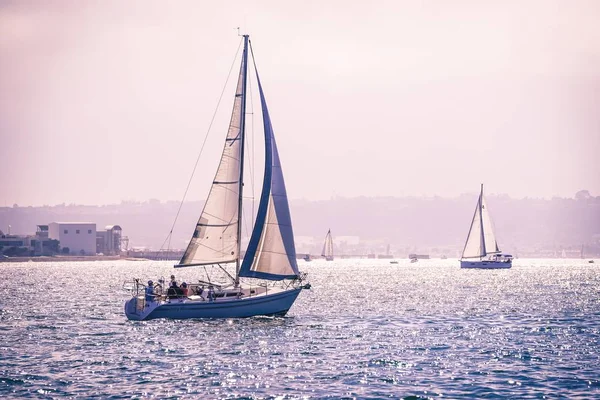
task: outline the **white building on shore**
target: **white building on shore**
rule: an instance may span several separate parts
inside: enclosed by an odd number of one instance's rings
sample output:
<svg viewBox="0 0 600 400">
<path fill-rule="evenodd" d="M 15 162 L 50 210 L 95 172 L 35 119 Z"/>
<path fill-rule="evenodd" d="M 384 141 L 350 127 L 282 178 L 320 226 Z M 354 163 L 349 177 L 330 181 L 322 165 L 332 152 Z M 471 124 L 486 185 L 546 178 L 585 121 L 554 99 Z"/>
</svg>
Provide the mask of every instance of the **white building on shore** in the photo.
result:
<svg viewBox="0 0 600 400">
<path fill-rule="evenodd" d="M 48 225 L 48 238 L 59 240 L 61 248 L 69 247 L 69 253 L 76 255 L 96 255 L 96 224 L 87 222 L 53 222 Z"/>
<path fill-rule="evenodd" d="M 96 237 L 96 251 L 99 255 L 101 253 L 105 255 L 119 255 L 121 251 L 122 231 L 121 227 L 118 225 L 110 225 L 106 226 L 104 230 L 98 230 Z"/>
</svg>

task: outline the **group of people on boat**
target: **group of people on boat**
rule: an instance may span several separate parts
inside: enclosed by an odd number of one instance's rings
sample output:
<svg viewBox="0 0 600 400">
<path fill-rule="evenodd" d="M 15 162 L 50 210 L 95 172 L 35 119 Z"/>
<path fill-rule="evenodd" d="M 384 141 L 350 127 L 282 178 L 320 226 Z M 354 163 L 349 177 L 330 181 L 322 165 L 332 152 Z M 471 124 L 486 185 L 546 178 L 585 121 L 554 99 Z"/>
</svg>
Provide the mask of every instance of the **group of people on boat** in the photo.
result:
<svg viewBox="0 0 600 400">
<path fill-rule="evenodd" d="M 186 282 L 182 282 L 182 284 L 178 285 L 174 275 L 171 275 L 171 279 L 169 287 L 167 291 L 167 297 L 170 299 L 176 298 L 187 297 L 188 295 L 188 287 Z"/>
<path fill-rule="evenodd" d="M 488 258 L 490 259 L 488 260 L 495 262 L 499 262 L 508 263 L 512 262 L 512 255 L 508 254 L 494 254 Z"/>
<path fill-rule="evenodd" d="M 178 285 L 174 275 L 171 275 L 171 280 L 169 286 L 167 290 L 167 298 L 171 299 L 187 297 L 189 292 L 188 286 L 186 282 L 182 282 L 182 284 Z M 145 298 L 146 302 L 153 302 L 162 295 L 162 286 L 160 282 L 155 285 L 153 281 L 149 280 L 145 289 Z"/>
<path fill-rule="evenodd" d="M 184 298 L 190 295 L 195 295 L 202 296 L 204 293 L 204 287 L 199 285 L 196 287 L 189 288 L 187 283 L 183 282 L 179 286 L 174 275 L 171 275 L 171 279 L 166 294 L 166 299 L 171 299 Z M 161 283 L 165 282 L 159 279 L 159 283 L 155 284 L 152 280 L 149 280 L 145 289 L 145 299 L 147 303 L 155 301 L 163 296 L 163 287 Z M 216 297 L 214 287 L 210 284 L 205 298 L 210 301 L 214 301 Z"/>
</svg>

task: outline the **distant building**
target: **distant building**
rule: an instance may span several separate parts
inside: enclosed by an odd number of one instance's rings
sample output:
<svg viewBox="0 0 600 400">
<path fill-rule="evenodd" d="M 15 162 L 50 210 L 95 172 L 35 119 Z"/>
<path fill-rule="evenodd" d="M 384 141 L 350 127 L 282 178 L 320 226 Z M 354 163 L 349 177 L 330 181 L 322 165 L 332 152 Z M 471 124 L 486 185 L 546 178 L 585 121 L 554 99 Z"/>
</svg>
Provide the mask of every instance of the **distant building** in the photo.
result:
<svg viewBox="0 0 600 400">
<path fill-rule="evenodd" d="M 15 256 L 31 256 L 52 255 L 58 252 L 58 241 L 52 240 L 48 238 L 48 225 L 38 225 L 36 235 L 5 235 L 0 230 L 0 254 Z"/>
<path fill-rule="evenodd" d="M 0 252 L 3 256 L 12 257 L 18 257 L 22 256 L 24 257 L 32 255 L 32 252 L 30 246 L 30 238 L 26 236 L 22 235 L 10 235 L 12 234 L 5 235 L 0 230 Z"/>
<path fill-rule="evenodd" d="M 48 225 L 37 225 L 36 234 L 35 233 L 36 238 L 41 239 L 48 239 L 49 237 L 49 229 Z"/>
<path fill-rule="evenodd" d="M 26 236 L 18 235 L 4 235 L 4 234 L 0 236 L 0 246 L 9 247 L 16 247 L 29 246 L 29 241 L 27 237 Z"/>
<path fill-rule="evenodd" d="M 51 239 L 59 240 L 61 248 L 69 248 L 70 254 L 92 255 L 96 255 L 96 227 L 95 223 L 74 222 L 53 222 L 48 225 L 48 237 Z"/>
<path fill-rule="evenodd" d="M 101 230 L 97 231 L 96 236 L 96 252 L 101 253 L 105 255 L 119 255 L 121 251 L 122 228 L 118 225 L 110 225 L 105 227 L 105 230 Z"/>
<path fill-rule="evenodd" d="M 32 247 L 35 256 L 47 255 L 51 255 L 59 251 L 59 243 L 55 242 L 53 243 L 51 242 L 55 241 L 49 238 L 49 229 L 48 225 L 37 225 L 35 236 L 31 237 L 30 242 L 30 246 Z"/>
</svg>

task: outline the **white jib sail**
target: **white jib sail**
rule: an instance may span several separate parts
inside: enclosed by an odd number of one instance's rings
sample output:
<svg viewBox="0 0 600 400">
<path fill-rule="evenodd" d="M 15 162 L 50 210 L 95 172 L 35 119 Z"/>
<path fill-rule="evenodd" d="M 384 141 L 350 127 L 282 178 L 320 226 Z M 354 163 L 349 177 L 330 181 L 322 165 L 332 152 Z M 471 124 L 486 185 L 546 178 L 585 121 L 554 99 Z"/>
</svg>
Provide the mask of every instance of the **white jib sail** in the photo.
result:
<svg viewBox="0 0 600 400">
<path fill-rule="evenodd" d="M 238 219 L 239 187 L 241 160 L 241 136 L 243 89 L 243 76 L 244 66 L 242 62 L 229 129 L 226 139 L 221 159 L 211 188 L 203 210 L 197 224 L 192 238 L 179 265 L 188 265 L 224 263 L 235 261 L 238 256 Z"/>
<path fill-rule="evenodd" d="M 297 277 L 299 273 L 297 264 L 292 225 L 282 168 L 266 102 L 260 79 L 256 70 L 257 81 L 260 94 L 265 138 L 265 171 L 261 196 L 255 224 L 239 273 L 239 277 L 252 277 L 261 279 L 278 280 Z"/>
<path fill-rule="evenodd" d="M 279 222 L 276 214 L 273 196 L 271 196 L 269 200 L 268 210 L 266 218 L 266 222 L 262 233 L 252 270 L 258 272 L 279 275 L 293 275 L 297 273 L 293 265 L 290 264 L 290 257 L 288 256 L 280 229 L 280 220 Z"/>
</svg>

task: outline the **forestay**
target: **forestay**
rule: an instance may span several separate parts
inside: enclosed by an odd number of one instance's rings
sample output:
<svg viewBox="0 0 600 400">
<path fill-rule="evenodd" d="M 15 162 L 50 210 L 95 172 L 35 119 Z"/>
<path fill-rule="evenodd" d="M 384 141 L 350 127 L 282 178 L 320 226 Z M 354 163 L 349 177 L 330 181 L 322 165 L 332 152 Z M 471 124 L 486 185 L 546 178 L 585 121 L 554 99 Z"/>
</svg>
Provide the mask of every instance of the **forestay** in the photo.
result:
<svg viewBox="0 0 600 400">
<path fill-rule="evenodd" d="M 231 119 L 221 159 L 203 210 L 197 224 L 191 240 L 178 266 L 199 265 L 234 262 L 238 257 L 239 248 L 238 243 L 239 204 L 241 171 L 242 131 L 244 120 L 244 113 L 247 57 L 244 52 L 242 60 Z"/>
</svg>

